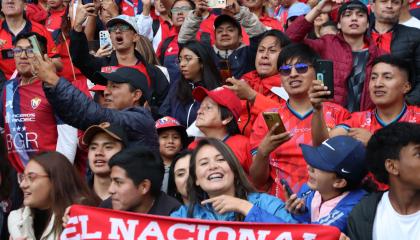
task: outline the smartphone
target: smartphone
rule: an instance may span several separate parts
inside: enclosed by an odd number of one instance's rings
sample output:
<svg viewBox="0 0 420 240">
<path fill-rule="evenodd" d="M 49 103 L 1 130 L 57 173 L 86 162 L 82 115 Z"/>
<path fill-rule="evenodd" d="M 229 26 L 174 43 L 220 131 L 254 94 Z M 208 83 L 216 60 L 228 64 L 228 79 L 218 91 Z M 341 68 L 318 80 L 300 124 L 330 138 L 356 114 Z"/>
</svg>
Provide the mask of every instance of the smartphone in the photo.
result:
<svg viewBox="0 0 420 240">
<path fill-rule="evenodd" d="M 42 56 L 42 54 L 41 50 L 40 45 L 36 37 L 36 36 L 32 35 L 34 36 L 30 36 L 28 39 L 30 42 L 32 46 L 33 50 L 34 53 Z"/>
<path fill-rule="evenodd" d="M 208 4 L 209 8 L 226 8 L 227 4 L 227 0 L 208 0 Z"/>
<path fill-rule="evenodd" d="M 267 126 L 269 130 L 277 123 L 279 123 L 279 125 L 275 131 L 274 134 L 277 135 L 286 132 L 286 128 L 285 128 L 280 116 L 278 113 L 279 112 L 263 112 L 263 116 Z"/>
<path fill-rule="evenodd" d="M 99 32 L 99 39 L 100 47 L 103 48 L 105 46 L 110 45 L 108 46 L 112 47 L 112 44 L 109 32 L 107 30 L 103 30 Z"/>
<path fill-rule="evenodd" d="M 291 188 L 287 181 L 288 180 L 282 179 L 280 181 L 284 188 L 285 188 L 286 192 L 289 197 L 293 194 L 294 194 L 294 193 Z"/>
<path fill-rule="evenodd" d="M 325 96 L 325 98 L 333 98 L 334 96 L 334 81 L 333 66 L 333 62 L 329 60 L 317 60 L 315 64 L 316 76 L 317 80 L 318 80 L 322 81 L 324 85 L 328 87 L 328 90 L 332 93 L 329 95 Z"/>
<path fill-rule="evenodd" d="M 232 73 L 230 69 L 229 63 L 227 59 L 224 59 L 219 61 L 219 69 L 220 75 L 221 73 L 222 81 L 227 85 L 232 85 L 231 83 L 227 83 L 226 80 L 227 79 L 232 77 Z"/>
</svg>

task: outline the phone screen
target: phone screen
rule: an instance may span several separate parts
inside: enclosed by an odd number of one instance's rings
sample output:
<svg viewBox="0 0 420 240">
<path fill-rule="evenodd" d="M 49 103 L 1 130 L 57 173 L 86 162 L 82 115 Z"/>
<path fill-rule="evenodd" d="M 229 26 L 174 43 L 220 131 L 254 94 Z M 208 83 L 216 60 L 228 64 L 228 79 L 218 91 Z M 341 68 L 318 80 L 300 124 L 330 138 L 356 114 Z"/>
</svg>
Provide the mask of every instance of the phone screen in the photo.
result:
<svg viewBox="0 0 420 240">
<path fill-rule="evenodd" d="M 322 81 L 324 85 L 328 87 L 328 90 L 332 93 L 329 95 L 324 97 L 329 98 L 333 98 L 334 96 L 334 81 L 333 66 L 333 62 L 328 60 L 317 60 L 315 64 L 316 74 L 316 79 Z"/>
</svg>

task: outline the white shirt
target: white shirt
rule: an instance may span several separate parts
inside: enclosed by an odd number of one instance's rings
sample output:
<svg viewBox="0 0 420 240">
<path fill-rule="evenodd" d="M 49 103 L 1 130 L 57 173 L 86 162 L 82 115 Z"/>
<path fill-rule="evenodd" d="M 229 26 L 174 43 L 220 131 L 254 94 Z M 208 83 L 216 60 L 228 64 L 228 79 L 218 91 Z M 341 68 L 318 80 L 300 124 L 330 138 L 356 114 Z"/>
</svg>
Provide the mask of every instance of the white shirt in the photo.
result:
<svg viewBox="0 0 420 240">
<path fill-rule="evenodd" d="M 374 222 L 373 227 L 373 240 L 385 240 L 389 239 L 406 240 L 420 240 L 420 210 L 415 213 L 408 215 L 402 215 L 396 212 L 392 206 L 389 199 L 389 192 L 385 192 L 382 197 L 378 205 Z"/>
<path fill-rule="evenodd" d="M 400 23 L 401 24 L 406 26 L 415 28 L 420 29 L 420 20 L 415 17 L 411 17 L 410 19 L 404 22 Z"/>
</svg>

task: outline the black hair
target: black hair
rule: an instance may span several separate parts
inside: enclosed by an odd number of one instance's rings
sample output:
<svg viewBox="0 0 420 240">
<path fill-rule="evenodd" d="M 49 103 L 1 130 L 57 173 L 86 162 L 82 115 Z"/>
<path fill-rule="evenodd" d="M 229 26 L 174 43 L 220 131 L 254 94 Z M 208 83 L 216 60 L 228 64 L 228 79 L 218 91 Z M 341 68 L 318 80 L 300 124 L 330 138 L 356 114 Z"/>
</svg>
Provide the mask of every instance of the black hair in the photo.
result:
<svg viewBox="0 0 420 240">
<path fill-rule="evenodd" d="M 336 28 L 337 30 L 337 25 L 334 21 L 330 20 L 327 21 L 320 26 L 323 27 L 327 27 L 331 26 Z"/>
<path fill-rule="evenodd" d="M 196 205 L 201 205 L 202 200 L 208 199 L 208 195 L 201 187 L 196 185 L 197 176 L 195 171 L 196 165 L 196 160 L 197 154 L 203 147 L 208 145 L 212 146 L 218 150 L 228 164 L 230 168 L 234 175 L 235 197 L 242 199 L 247 200 L 248 194 L 256 192 L 256 190 L 249 181 L 244 171 L 237 158 L 230 148 L 226 144 L 221 141 L 217 139 L 211 138 L 204 138 L 198 142 L 197 146 L 194 150 L 190 161 L 189 174 L 187 185 L 187 191 L 189 199 L 189 205 L 187 215 L 189 218 L 193 218 L 193 212 Z M 243 221 L 244 216 L 235 212 L 235 221 Z"/>
<path fill-rule="evenodd" d="M 276 38 L 276 44 L 278 44 L 280 46 L 281 50 L 284 50 L 282 49 L 292 43 L 291 42 L 291 41 L 287 35 L 282 32 L 274 29 L 267 31 L 262 35 L 258 44 L 258 48 L 264 38 L 271 36 Z M 279 65 L 277 64 L 277 69 L 282 65 Z"/>
<path fill-rule="evenodd" d="M 398 122 L 378 130 L 370 139 L 367 146 L 367 160 L 368 168 L 374 175 L 378 181 L 385 184 L 389 184 L 389 174 L 385 167 L 385 161 L 388 159 L 399 160 L 401 149 L 410 144 L 420 144 L 420 126 L 419 124 L 403 122 Z"/>
<path fill-rule="evenodd" d="M 303 62 L 309 64 L 315 64 L 316 60 L 320 58 L 319 56 L 312 48 L 305 44 L 301 43 L 293 43 L 283 48 L 280 54 L 278 59 L 277 64 L 279 67 L 285 64 L 290 60 L 292 59 L 296 59 L 300 62 Z"/>
<path fill-rule="evenodd" d="M 188 2 L 188 3 L 192 9 L 193 10 L 196 8 L 195 3 L 193 1 L 189 0 L 176 0 L 172 3 L 171 8 L 172 9 L 174 7 L 175 3 L 182 1 L 184 1 Z M 170 10 L 168 14 L 171 15 L 171 14 Z"/>
<path fill-rule="evenodd" d="M 201 81 L 198 83 L 194 83 L 187 79 L 185 79 L 181 73 L 177 88 L 176 96 L 183 104 L 193 101 L 192 90 L 197 85 L 202 86 L 209 90 L 212 90 L 218 87 L 222 86 L 222 79 L 220 73 L 217 68 L 207 48 L 199 42 L 195 40 L 187 42 L 181 46 L 178 56 L 185 47 L 195 53 L 199 58 L 198 60 L 202 66 L 201 73 Z"/>
<path fill-rule="evenodd" d="M 386 54 L 375 58 L 372 65 L 372 69 L 376 64 L 383 63 L 388 64 L 398 68 L 398 69 L 406 74 L 408 82 L 409 82 L 412 88 L 412 90 L 415 84 L 415 76 L 414 69 L 412 63 L 408 61 L 390 54 Z"/>
<path fill-rule="evenodd" d="M 240 134 L 239 125 L 238 127 L 237 120 L 234 116 L 232 112 L 226 107 L 221 105 L 218 105 L 221 116 L 221 120 L 224 120 L 230 117 L 232 117 L 232 119 L 226 126 L 227 133 L 231 136 L 235 135 Z"/>
<path fill-rule="evenodd" d="M 174 197 L 180 201 L 182 204 L 183 200 L 182 197 L 179 193 L 176 186 L 175 181 L 175 174 L 174 169 L 175 171 L 175 165 L 179 159 L 183 158 L 187 156 L 191 156 L 192 154 L 192 150 L 186 149 L 180 152 L 176 155 L 171 163 L 169 173 L 168 183 L 168 187 L 167 194 L 170 196 Z"/>
<path fill-rule="evenodd" d="M 158 153 L 152 152 L 149 148 L 142 146 L 137 145 L 124 149 L 113 156 L 108 163 L 110 167 L 117 166 L 125 170 L 127 177 L 131 179 L 137 187 L 143 180 L 148 179 L 151 183 L 151 195 L 155 197 L 159 196 L 164 174 L 164 170 L 163 161 L 158 157 Z"/>
<path fill-rule="evenodd" d="M 35 32 L 29 32 L 27 33 L 22 33 L 18 34 L 14 42 L 14 44 L 15 46 L 17 42 L 23 39 L 25 39 L 29 40 L 29 37 L 33 36 L 37 36 L 36 37 L 40 45 L 40 52 L 41 50 L 42 54 L 46 54 L 47 52 L 47 39 L 43 36 Z"/>
<path fill-rule="evenodd" d="M 142 94 L 139 100 L 138 101 L 138 105 L 142 107 L 143 107 L 147 100 L 144 92 L 140 89 L 142 92 Z M 139 89 L 137 88 L 136 88 L 130 84 L 128 84 L 130 93 L 132 93 L 136 91 L 137 90 Z"/>
</svg>

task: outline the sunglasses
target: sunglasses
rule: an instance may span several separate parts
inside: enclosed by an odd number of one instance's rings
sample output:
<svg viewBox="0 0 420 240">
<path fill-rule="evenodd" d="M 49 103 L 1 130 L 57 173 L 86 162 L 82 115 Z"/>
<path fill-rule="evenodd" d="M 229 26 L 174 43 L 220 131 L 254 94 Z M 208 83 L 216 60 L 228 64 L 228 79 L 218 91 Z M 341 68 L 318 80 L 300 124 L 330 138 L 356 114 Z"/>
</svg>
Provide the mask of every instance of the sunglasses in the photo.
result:
<svg viewBox="0 0 420 240">
<path fill-rule="evenodd" d="M 293 65 L 283 65 L 279 67 L 279 73 L 284 76 L 288 76 L 291 74 L 292 68 L 295 68 L 296 72 L 300 74 L 302 74 L 306 73 L 311 65 L 304 63 L 297 63 Z"/>
<path fill-rule="evenodd" d="M 132 29 L 131 28 L 129 25 L 123 24 L 115 24 L 117 25 L 110 26 L 108 29 L 108 30 L 111 34 L 111 32 L 116 32 L 118 30 L 122 32 L 128 31 Z"/>
</svg>

